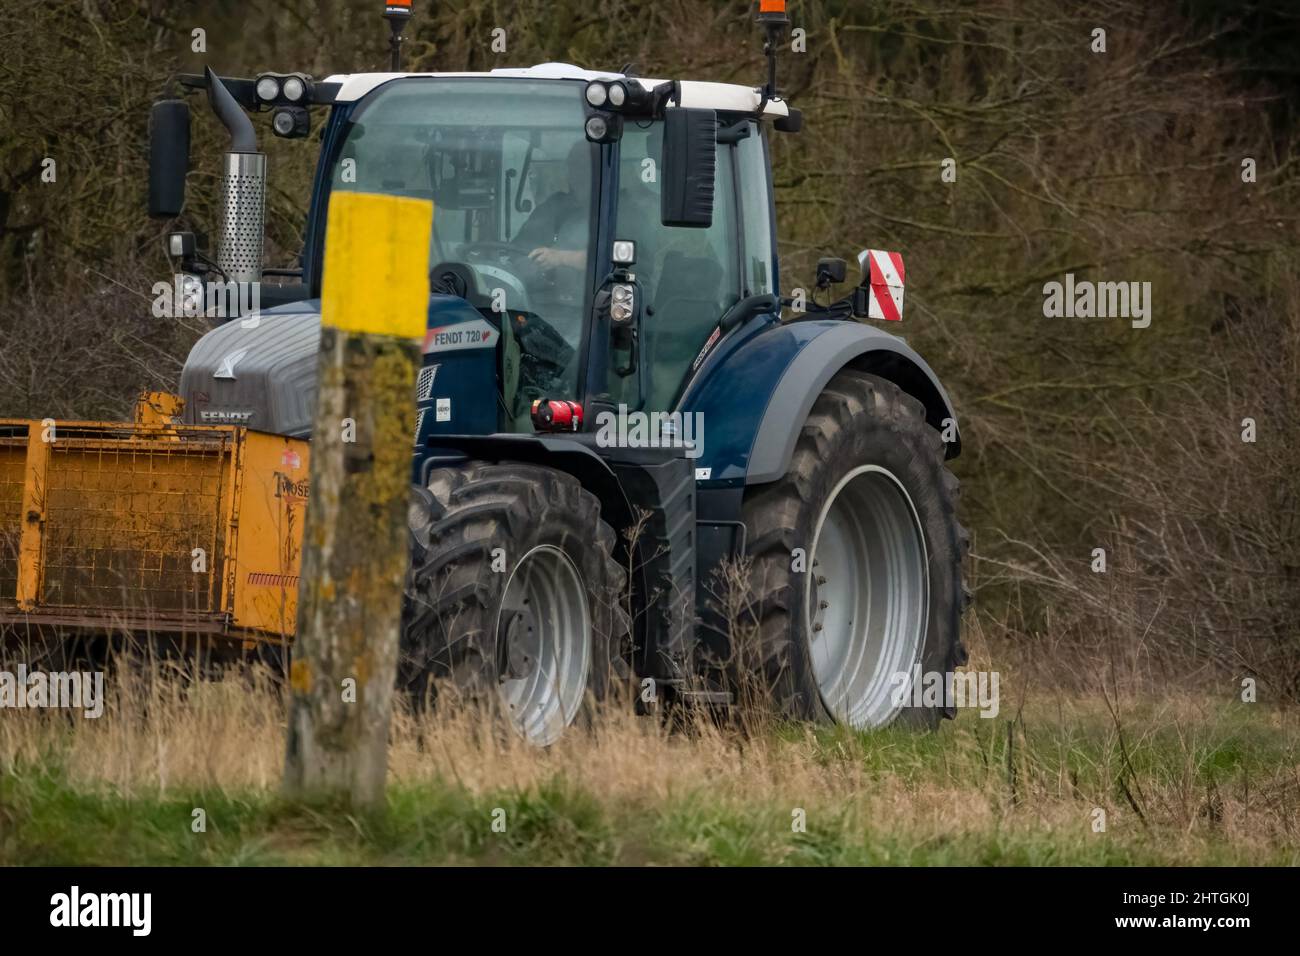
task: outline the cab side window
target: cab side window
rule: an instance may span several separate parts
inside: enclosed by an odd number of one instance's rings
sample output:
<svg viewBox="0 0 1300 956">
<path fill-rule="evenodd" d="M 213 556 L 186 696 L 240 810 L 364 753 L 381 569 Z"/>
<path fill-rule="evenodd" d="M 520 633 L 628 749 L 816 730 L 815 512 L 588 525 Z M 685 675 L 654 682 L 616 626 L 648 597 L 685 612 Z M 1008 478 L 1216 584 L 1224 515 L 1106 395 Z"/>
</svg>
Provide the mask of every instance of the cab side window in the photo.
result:
<svg viewBox="0 0 1300 956">
<path fill-rule="evenodd" d="M 764 138 L 760 124 L 751 122 L 751 134 L 737 144 L 736 157 L 739 171 L 742 223 L 744 235 L 744 291 L 746 296 L 774 293 L 773 215 L 768 176 L 768 163 Z"/>
</svg>

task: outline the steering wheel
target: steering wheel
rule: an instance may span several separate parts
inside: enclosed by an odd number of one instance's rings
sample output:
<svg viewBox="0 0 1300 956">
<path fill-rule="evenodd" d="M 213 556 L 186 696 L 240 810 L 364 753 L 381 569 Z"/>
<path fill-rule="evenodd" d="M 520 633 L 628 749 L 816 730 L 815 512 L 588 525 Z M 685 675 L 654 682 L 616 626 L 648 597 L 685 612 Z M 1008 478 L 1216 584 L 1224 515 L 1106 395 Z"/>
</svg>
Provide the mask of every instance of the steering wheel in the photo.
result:
<svg viewBox="0 0 1300 956">
<path fill-rule="evenodd" d="M 493 265 L 504 268 L 515 274 L 525 286 L 534 291 L 546 290 L 556 287 L 555 270 L 544 268 L 529 258 L 531 251 L 508 242 L 492 241 L 480 241 L 466 245 L 461 254 L 464 261 L 472 267 L 477 264 Z"/>
<path fill-rule="evenodd" d="M 492 241 L 481 241 L 467 244 L 462 251 L 463 256 L 468 263 L 482 262 L 486 260 L 512 268 L 517 259 L 527 260 L 528 252 L 516 246 L 506 242 Z"/>
</svg>

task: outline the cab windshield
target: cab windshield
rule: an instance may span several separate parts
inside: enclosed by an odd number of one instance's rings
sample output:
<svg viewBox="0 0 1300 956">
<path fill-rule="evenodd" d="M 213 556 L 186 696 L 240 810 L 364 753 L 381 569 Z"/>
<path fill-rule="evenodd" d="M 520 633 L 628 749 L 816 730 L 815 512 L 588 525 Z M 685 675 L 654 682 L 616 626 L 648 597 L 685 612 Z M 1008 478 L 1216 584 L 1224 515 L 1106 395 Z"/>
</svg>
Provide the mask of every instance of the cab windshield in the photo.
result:
<svg viewBox="0 0 1300 956">
<path fill-rule="evenodd" d="M 462 296 L 502 328 L 508 366 L 503 377 L 508 417 L 518 422 L 533 398 L 577 398 L 579 356 L 590 277 L 588 251 L 592 248 L 594 175 L 598 148 L 585 139 L 581 83 L 516 79 L 413 78 L 384 85 L 364 99 L 355 112 L 332 169 L 332 189 L 429 199 L 435 206 L 430 251 L 432 291 Z"/>
</svg>

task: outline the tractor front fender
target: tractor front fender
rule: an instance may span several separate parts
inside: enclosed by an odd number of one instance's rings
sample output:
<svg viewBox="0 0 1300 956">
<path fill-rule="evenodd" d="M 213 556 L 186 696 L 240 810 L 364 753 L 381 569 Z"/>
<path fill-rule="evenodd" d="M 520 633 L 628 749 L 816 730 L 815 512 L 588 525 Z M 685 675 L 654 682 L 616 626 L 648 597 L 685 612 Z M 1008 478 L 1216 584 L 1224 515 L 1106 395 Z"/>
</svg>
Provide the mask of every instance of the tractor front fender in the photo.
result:
<svg viewBox="0 0 1300 956">
<path fill-rule="evenodd" d="M 631 574 L 632 625 L 637 647 L 634 664 L 638 674 L 672 682 L 687 679 L 696 639 L 693 596 L 696 592 L 696 490 L 690 465 L 680 449 L 601 448 L 594 433 L 572 434 L 460 436 L 432 436 L 416 461 L 420 484 L 427 486 L 432 470 L 472 461 L 523 462 L 569 473 L 600 501 L 602 519 L 620 533 L 622 545 L 615 557 Z M 594 535 L 594 527 L 582 531 Z"/>
<path fill-rule="evenodd" d="M 701 483 L 716 485 L 761 484 L 779 479 L 788 469 L 798 437 L 816 399 L 833 376 L 846 367 L 867 371 L 891 381 L 925 405 L 927 422 L 941 432 L 950 421 L 954 440 L 947 444 L 946 458 L 954 458 L 961 451 L 955 413 L 943 385 L 928 364 L 900 337 L 854 321 L 808 320 L 788 323 L 770 323 L 731 342 L 724 341 L 706 363 L 682 400 L 682 410 L 703 414 L 704 450 L 696 463 Z"/>
<path fill-rule="evenodd" d="M 594 435 L 549 435 L 495 434 L 491 435 L 448 435 L 431 437 L 426 447 L 416 452 L 415 472 L 419 485 L 427 485 L 430 472 L 435 468 L 471 460 L 496 462 L 509 461 L 547 466 L 573 475 L 600 500 L 605 519 L 618 531 L 630 526 L 636 518 L 614 470 L 593 449 Z"/>
</svg>

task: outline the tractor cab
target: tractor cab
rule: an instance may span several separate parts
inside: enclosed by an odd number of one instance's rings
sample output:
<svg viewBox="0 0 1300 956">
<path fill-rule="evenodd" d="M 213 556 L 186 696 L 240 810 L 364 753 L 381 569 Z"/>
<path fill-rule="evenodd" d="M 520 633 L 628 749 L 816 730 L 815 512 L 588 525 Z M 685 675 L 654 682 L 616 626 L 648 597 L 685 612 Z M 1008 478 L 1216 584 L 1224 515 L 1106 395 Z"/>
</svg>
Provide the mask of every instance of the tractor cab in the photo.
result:
<svg viewBox="0 0 1300 956">
<path fill-rule="evenodd" d="M 565 64 L 472 75 L 363 75 L 329 78 L 338 87 L 312 213 L 310 260 L 320 265 L 329 199 L 337 191 L 361 191 L 430 200 L 435 208 L 429 256 L 431 295 L 462 298 L 501 339 L 499 419 L 491 430 L 532 432 L 531 408 L 537 400 L 609 403 L 639 410 L 672 412 L 681 397 L 691 366 L 726 312 L 744 298 L 777 291 L 770 177 L 758 91 L 724 84 L 663 82 L 588 71 Z M 771 103 L 764 108 L 773 119 L 787 115 L 785 104 Z M 319 267 L 308 273 L 311 295 L 319 295 Z M 430 343 L 434 351 L 463 343 Z"/>
</svg>

